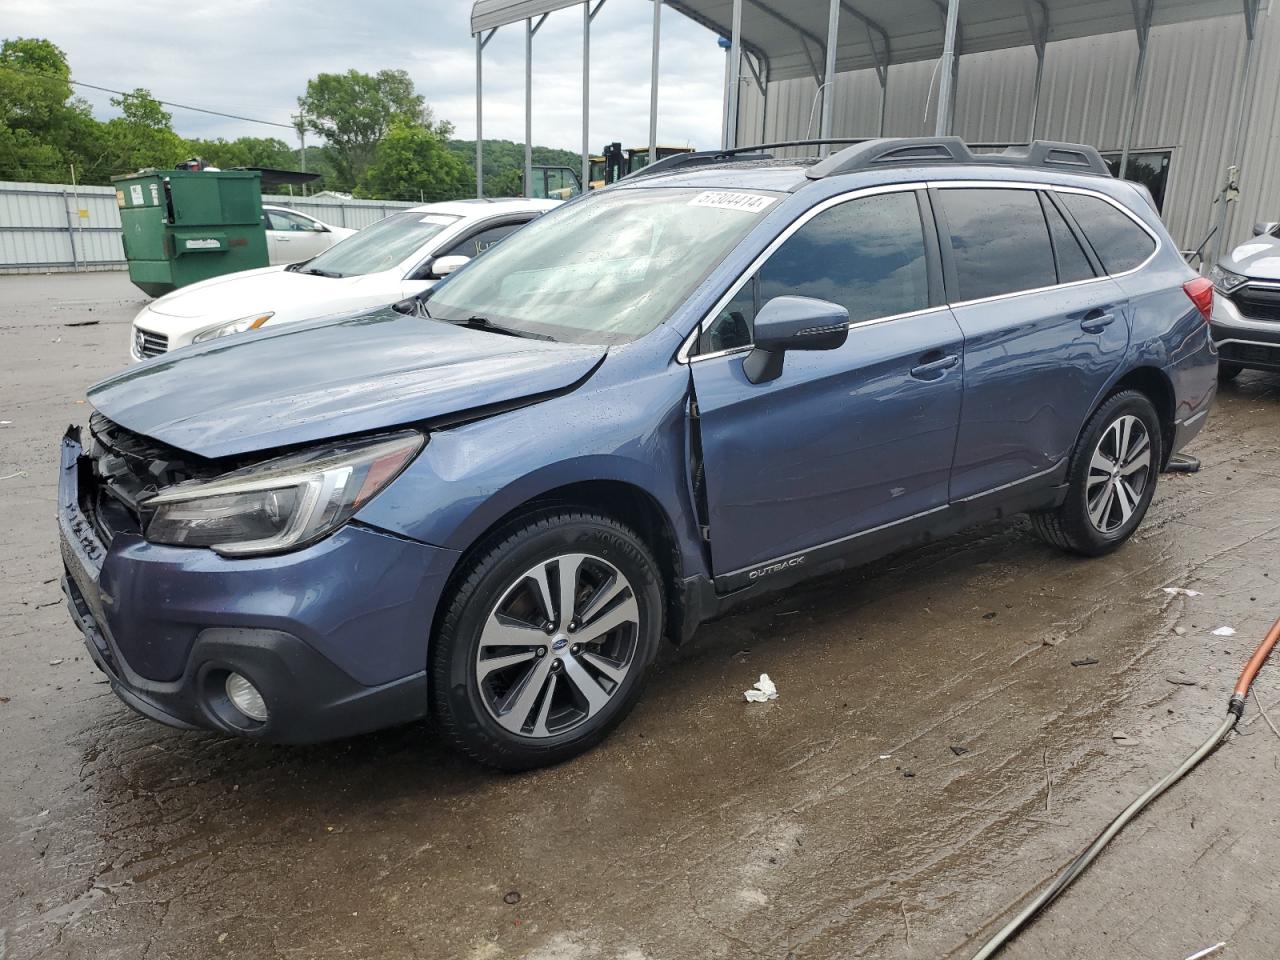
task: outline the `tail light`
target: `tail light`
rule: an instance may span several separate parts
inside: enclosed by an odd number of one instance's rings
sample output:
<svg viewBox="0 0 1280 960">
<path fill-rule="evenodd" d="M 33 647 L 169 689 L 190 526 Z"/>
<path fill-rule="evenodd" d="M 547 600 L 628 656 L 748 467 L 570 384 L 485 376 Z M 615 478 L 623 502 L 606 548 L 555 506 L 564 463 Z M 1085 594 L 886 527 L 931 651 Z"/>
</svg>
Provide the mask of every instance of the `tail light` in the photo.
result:
<svg viewBox="0 0 1280 960">
<path fill-rule="evenodd" d="M 1184 291 L 1202 316 L 1205 321 L 1209 322 L 1211 318 L 1213 305 L 1214 289 L 1212 282 L 1207 277 L 1197 277 L 1183 284 Z"/>
</svg>

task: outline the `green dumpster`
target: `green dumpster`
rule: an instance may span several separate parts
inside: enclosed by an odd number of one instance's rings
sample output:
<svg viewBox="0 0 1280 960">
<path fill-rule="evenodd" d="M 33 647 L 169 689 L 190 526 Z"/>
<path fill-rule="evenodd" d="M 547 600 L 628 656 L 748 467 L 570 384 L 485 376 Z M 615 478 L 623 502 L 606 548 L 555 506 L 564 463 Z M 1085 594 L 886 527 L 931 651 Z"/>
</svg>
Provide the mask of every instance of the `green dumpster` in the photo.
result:
<svg viewBox="0 0 1280 960">
<path fill-rule="evenodd" d="M 155 297 L 203 279 L 268 265 L 268 255 L 261 206 L 260 172 L 254 171 L 220 171 L 146 170 L 135 174 L 113 177 L 122 219 L 124 249 L 132 282 L 147 294 Z"/>
</svg>

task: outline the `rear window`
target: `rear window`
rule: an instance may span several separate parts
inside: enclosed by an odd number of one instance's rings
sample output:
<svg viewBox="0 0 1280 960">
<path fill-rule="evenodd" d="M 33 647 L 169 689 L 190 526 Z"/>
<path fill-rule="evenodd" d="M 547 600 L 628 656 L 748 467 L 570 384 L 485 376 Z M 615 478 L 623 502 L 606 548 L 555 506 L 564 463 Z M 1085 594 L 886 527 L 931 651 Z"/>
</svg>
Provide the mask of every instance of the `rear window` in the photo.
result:
<svg viewBox="0 0 1280 960">
<path fill-rule="evenodd" d="M 1145 261 L 1155 250 L 1155 242 L 1150 235 L 1130 218 L 1110 203 L 1093 196 L 1070 193 L 1058 193 L 1059 198 L 1074 217 L 1097 255 L 1107 273 L 1116 274 L 1135 268 Z"/>
<path fill-rule="evenodd" d="M 968 301 L 1021 291 L 1054 286 L 1057 282 L 1057 270 L 1045 220 L 1036 191 L 1019 189 L 956 188 L 939 191 L 949 231 L 952 257 L 955 268 L 959 300 Z"/>
</svg>

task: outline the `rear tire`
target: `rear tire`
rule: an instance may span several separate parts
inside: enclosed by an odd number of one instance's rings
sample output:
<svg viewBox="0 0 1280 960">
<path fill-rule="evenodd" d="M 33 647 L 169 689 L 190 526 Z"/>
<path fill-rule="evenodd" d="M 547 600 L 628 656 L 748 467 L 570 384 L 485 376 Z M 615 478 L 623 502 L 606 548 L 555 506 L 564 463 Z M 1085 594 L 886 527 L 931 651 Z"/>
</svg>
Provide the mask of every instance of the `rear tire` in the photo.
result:
<svg viewBox="0 0 1280 960">
<path fill-rule="evenodd" d="M 626 715 L 638 699 L 662 637 L 663 591 L 659 569 L 645 543 L 630 529 L 605 515 L 559 508 L 525 518 L 499 532 L 466 563 L 432 643 L 429 666 L 431 711 L 446 741 L 478 762 L 503 770 L 516 771 L 561 762 L 598 744 Z"/>
<path fill-rule="evenodd" d="M 1238 364 L 1229 362 L 1219 361 L 1217 377 L 1220 383 L 1227 383 L 1232 382 L 1238 378 L 1244 368 Z"/>
<path fill-rule="evenodd" d="M 1109 397 L 1088 421 L 1073 452 L 1068 474 L 1068 493 L 1062 505 L 1055 510 L 1031 515 L 1032 528 L 1043 541 L 1071 552 L 1095 557 L 1114 551 L 1133 534 L 1149 507 L 1163 460 L 1162 436 L 1158 414 L 1148 397 L 1135 390 L 1126 390 Z"/>
</svg>

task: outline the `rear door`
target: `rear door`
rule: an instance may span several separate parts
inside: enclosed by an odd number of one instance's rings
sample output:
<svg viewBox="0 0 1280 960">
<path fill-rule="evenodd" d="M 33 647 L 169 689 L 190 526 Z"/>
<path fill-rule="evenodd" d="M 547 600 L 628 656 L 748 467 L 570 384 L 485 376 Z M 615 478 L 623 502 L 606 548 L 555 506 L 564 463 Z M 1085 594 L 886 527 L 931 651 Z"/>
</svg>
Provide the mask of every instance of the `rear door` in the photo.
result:
<svg viewBox="0 0 1280 960">
<path fill-rule="evenodd" d="M 330 245 L 330 236 L 323 226 L 305 217 L 286 211 L 271 209 L 266 211 L 269 264 L 282 264 L 299 262 L 316 256 Z"/>
<path fill-rule="evenodd" d="M 1124 357 L 1129 337 L 1125 293 L 1102 272 L 1096 258 L 1052 197 L 1030 185 L 939 185 L 933 188 L 949 297 L 964 338 L 965 390 L 950 491 L 951 501 L 961 501 L 990 491 L 1024 483 L 1055 483 L 1095 400 Z"/>
<path fill-rule="evenodd" d="M 844 549 L 836 541 L 945 506 L 961 400 L 961 333 L 942 297 L 936 236 L 923 189 L 898 188 L 836 201 L 790 229 L 722 301 L 715 314 L 706 321 L 690 364 L 699 420 L 707 517 L 715 575 L 755 579 L 772 562 L 804 563 L 811 548 Z M 802 295 L 843 304 L 852 319 L 847 344 L 832 351 L 787 353 L 779 379 L 752 384 L 743 373 L 755 313 L 767 301 L 779 295 Z"/>
</svg>

